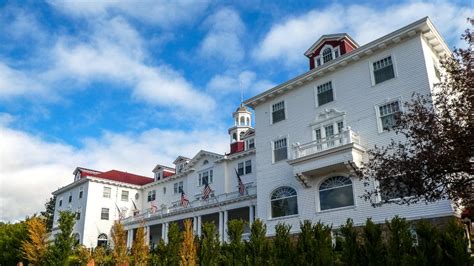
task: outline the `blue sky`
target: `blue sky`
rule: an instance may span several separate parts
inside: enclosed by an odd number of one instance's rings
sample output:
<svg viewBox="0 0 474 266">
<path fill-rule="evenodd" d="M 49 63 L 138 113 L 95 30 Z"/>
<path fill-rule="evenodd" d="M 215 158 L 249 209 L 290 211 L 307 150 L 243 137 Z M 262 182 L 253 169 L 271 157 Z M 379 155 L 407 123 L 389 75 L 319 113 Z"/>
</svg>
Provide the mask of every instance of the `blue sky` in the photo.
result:
<svg viewBox="0 0 474 266">
<path fill-rule="evenodd" d="M 229 145 L 226 130 L 232 122 L 231 114 L 240 102 L 240 88 L 246 99 L 308 70 L 308 62 L 302 53 L 323 34 L 346 32 L 362 45 L 425 16 L 429 16 L 451 47 L 460 45 L 459 36 L 467 26 L 466 18 L 473 15 L 472 1 L 378 1 L 375 5 L 371 1 L 355 3 L 351 1 L 141 1 L 52 1 L 0 1 L 0 220 L 16 220 L 40 210 L 52 191 L 72 181 L 72 172 L 77 165 L 99 170 L 118 169 L 150 176 L 155 163 L 170 164 L 177 155 L 192 156 L 201 149 L 224 153 Z M 25 193 L 38 195 L 34 203 L 24 197 Z"/>
</svg>

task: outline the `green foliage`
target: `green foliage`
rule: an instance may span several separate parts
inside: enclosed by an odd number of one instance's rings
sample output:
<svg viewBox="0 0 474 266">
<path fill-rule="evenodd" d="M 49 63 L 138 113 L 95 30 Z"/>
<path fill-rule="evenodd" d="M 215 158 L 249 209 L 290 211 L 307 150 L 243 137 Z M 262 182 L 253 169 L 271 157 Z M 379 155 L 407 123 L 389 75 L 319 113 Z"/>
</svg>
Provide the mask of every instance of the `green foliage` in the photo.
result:
<svg viewBox="0 0 474 266">
<path fill-rule="evenodd" d="M 229 239 L 229 243 L 225 243 L 223 246 L 224 255 L 223 258 L 224 259 L 223 263 L 227 265 L 244 265 L 246 260 L 245 255 L 245 245 L 242 241 L 242 236 L 244 229 L 245 221 L 241 220 L 229 220 L 227 224 L 228 225 L 227 234 Z"/>
<path fill-rule="evenodd" d="M 370 218 L 366 220 L 366 224 L 363 230 L 363 243 L 362 248 L 363 260 L 363 264 L 368 266 L 372 266 L 381 265 L 385 263 L 385 249 L 382 240 L 382 233 L 380 225 L 373 223 Z"/>
<path fill-rule="evenodd" d="M 357 240 L 358 234 L 356 230 L 353 225 L 353 219 L 347 219 L 346 224 L 342 226 L 340 230 L 342 237 L 341 245 L 342 247 L 341 256 L 341 260 L 343 264 L 348 265 L 356 265 L 360 264 L 360 253 L 361 251 Z"/>
<path fill-rule="evenodd" d="M 147 244 L 146 243 L 146 233 L 143 225 L 137 228 L 136 236 L 133 242 L 131 250 L 131 253 L 133 257 L 134 265 L 141 266 L 147 265 L 148 259 L 149 248 Z"/>
<path fill-rule="evenodd" d="M 252 265 L 264 265 L 269 264 L 271 260 L 272 252 L 271 242 L 266 237 L 266 225 L 259 219 L 254 221 L 251 227 L 251 231 L 249 241 L 247 247 L 247 255 L 249 259 L 249 263 Z"/>
<path fill-rule="evenodd" d="M 53 224 L 54 214 L 55 207 L 56 201 L 56 196 L 52 196 L 45 204 L 45 211 L 42 211 L 41 214 L 45 219 L 46 221 L 46 227 L 48 232 L 51 232 Z"/>
<path fill-rule="evenodd" d="M 73 227 L 74 227 L 76 214 L 68 211 L 60 212 L 59 223 L 59 233 L 55 235 L 54 244 L 49 246 L 46 251 L 45 258 L 47 265 L 64 265 L 68 263 L 68 259 L 71 254 L 72 256 L 75 240 L 72 235 Z"/>
<path fill-rule="evenodd" d="M 221 248 L 220 246 L 219 235 L 214 224 L 215 223 L 205 223 L 202 227 L 202 235 L 199 241 L 200 242 L 198 254 L 199 258 L 200 265 L 206 265 L 213 266 L 218 264 L 220 257 Z"/>
<path fill-rule="evenodd" d="M 316 256 L 316 260 L 314 261 L 314 265 L 322 266 L 325 265 L 334 265 L 334 256 L 332 246 L 332 239 L 331 235 L 332 227 L 319 222 L 313 226 L 314 245 L 314 249 Z"/>
<path fill-rule="evenodd" d="M 182 240 L 182 235 L 178 226 L 176 223 L 171 223 L 170 225 L 169 223 L 168 242 L 167 246 L 168 264 L 166 265 L 179 265 L 180 261 L 180 259 L 179 252 Z"/>
<path fill-rule="evenodd" d="M 443 265 L 470 265 L 470 256 L 467 251 L 468 249 L 468 245 L 464 230 L 462 226 L 453 219 L 449 221 L 449 222 L 445 229 L 445 230 L 441 237 L 441 247 L 443 251 Z"/>
<path fill-rule="evenodd" d="M 442 265 L 442 254 L 441 249 L 439 243 L 440 237 L 440 233 L 437 228 L 432 226 L 429 222 L 423 220 L 418 222 L 416 226 L 417 241 L 415 261 L 416 261 L 415 265 L 426 265 L 435 266 Z"/>
<path fill-rule="evenodd" d="M 274 252 L 274 264 L 279 265 L 291 265 L 295 263 L 294 258 L 295 260 L 295 248 L 290 235 L 291 225 L 287 225 L 282 223 L 278 223 L 275 228 L 276 234 L 273 240 Z"/>
<path fill-rule="evenodd" d="M 24 221 L 13 223 L 14 224 L 0 222 L 0 265 L 16 265 L 16 263 L 22 260 L 22 253 L 20 249 L 22 242 L 26 240 L 28 236 L 26 224 Z"/>
<path fill-rule="evenodd" d="M 386 224 L 390 232 L 388 240 L 387 249 L 387 265 L 413 265 L 413 259 L 412 255 L 413 251 L 413 242 L 412 235 L 410 231 L 410 226 L 405 219 L 395 216 L 390 222 L 386 221 Z"/>
<path fill-rule="evenodd" d="M 297 263 L 300 265 L 304 265 L 306 262 L 315 260 L 314 243 L 313 238 L 312 225 L 311 221 L 305 219 L 300 225 L 300 234 L 299 234 L 296 248 L 297 250 Z"/>
</svg>

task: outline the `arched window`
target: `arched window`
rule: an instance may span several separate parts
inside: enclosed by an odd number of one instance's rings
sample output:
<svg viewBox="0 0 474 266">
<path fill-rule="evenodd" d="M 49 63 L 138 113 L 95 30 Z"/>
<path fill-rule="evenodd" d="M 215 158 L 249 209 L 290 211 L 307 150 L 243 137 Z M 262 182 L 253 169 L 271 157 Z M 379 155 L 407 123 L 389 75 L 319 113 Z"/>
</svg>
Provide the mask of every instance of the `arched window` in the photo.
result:
<svg viewBox="0 0 474 266">
<path fill-rule="evenodd" d="M 246 125 L 250 126 L 250 118 L 247 117 L 246 121 Z"/>
<path fill-rule="evenodd" d="M 97 244 L 98 248 L 100 246 L 107 246 L 108 238 L 106 234 L 103 233 L 98 236 Z"/>
<path fill-rule="evenodd" d="M 327 179 L 320 185 L 319 189 L 320 209 L 324 210 L 354 205 L 354 201 L 352 185 L 352 181 L 348 177 L 340 176 L 335 176 Z"/>
<path fill-rule="evenodd" d="M 243 117 L 240 117 L 240 125 L 244 125 L 245 123 L 245 117 L 241 116 Z"/>
<path fill-rule="evenodd" d="M 298 214 L 297 195 L 296 190 L 290 187 L 284 186 L 285 187 L 280 187 L 275 190 L 271 195 L 271 212 L 273 218 Z"/>
<path fill-rule="evenodd" d="M 204 160 L 203 163 L 203 165 L 205 165 L 209 163 L 209 161 L 208 160 Z"/>
<path fill-rule="evenodd" d="M 322 56 L 323 58 L 323 62 L 325 63 L 333 59 L 332 53 L 332 49 L 328 47 L 323 50 Z"/>
<path fill-rule="evenodd" d="M 238 134 L 234 133 L 233 132 L 232 139 L 233 142 L 237 141 L 237 135 Z"/>
</svg>

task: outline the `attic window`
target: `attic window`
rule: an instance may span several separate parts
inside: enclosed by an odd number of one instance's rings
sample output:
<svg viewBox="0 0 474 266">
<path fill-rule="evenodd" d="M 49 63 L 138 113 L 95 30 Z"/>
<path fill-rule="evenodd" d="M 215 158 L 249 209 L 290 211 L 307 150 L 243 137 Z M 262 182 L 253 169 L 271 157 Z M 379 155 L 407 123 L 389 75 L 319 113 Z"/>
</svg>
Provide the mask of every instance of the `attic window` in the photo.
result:
<svg viewBox="0 0 474 266">
<path fill-rule="evenodd" d="M 325 63 L 333 59 L 332 50 L 332 49 L 328 47 L 329 48 L 324 49 L 322 54 L 323 60 L 324 64 Z"/>
</svg>

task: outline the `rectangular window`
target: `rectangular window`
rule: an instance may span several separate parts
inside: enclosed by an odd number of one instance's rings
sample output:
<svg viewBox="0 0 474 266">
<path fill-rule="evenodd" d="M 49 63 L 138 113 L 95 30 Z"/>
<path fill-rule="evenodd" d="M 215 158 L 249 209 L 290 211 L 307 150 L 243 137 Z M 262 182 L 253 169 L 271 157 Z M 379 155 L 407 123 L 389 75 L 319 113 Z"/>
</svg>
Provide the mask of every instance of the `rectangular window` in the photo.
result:
<svg viewBox="0 0 474 266">
<path fill-rule="evenodd" d="M 396 123 L 400 113 L 400 106 L 399 101 L 393 101 L 395 102 L 390 102 L 390 103 L 379 106 L 379 113 L 382 130 L 388 130 L 392 128 Z"/>
<path fill-rule="evenodd" d="M 161 172 L 156 172 L 155 175 L 155 180 L 157 181 L 161 179 Z"/>
<path fill-rule="evenodd" d="M 179 181 L 181 182 L 174 183 L 174 194 L 182 193 L 180 192 L 185 190 L 183 190 L 183 181 Z"/>
<path fill-rule="evenodd" d="M 76 220 L 80 220 L 81 215 L 81 211 L 79 209 L 76 213 Z"/>
<path fill-rule="evenodd" d="M 109 220 L 109 209 L 107 208 L 102 208 L 101 211 L 101 220 Z"/>
<path fill-rule="evenodd" d="M 245 160 L 245 174 L 248 174 L 252 172 L 251 160 L 247 160 L 246 162 Z"/>
<path fill-rule="evenodd" d="M 287 159 L 287 139 L 285 138 L 284 138 L 274 141 L 273 145 L 274 151 L 273 149 L 274 155 L 274 162 L 276 162 Z"/>
<path fill-rule="evenodd" d="M 163 187 L 163 194 L 166 194 L 166 187 Z"/>
<path fill-rule="evenodd" d="M 248 140 L 247 143 L 247 149 L 251 149 L 255 148 L 255 142 L 253 138 L 252 138 Z"/>
<path fill-rule="evenodd" d="M 335 58 L 338 58 L 340 54 L 339 49 L 339 47 L 338 47 L 334 49 Z"/>
<path fill-rule="evenodd" d="M 59 201 L 59 207 L 63 206 L 62 205 L 62 197 Z"/>
<path fill-rule="evenodd" d="M 318 86 L 317 85 L 317 90 L 318 106 L 320 106 L 322 105 L 333 101 L 333 94 L 332 83 L 331 81 Z"/>
<path fill-rule="evenodd" d="M 280 121 L 285 120 L 285 108 L 284 101 L 282 101 L 272 105 L 272 123 L 275 123 Z"/>
<path fill-rule="evenodd" d="M 333 125 L 327 125 L 329 126 L 325 126 L 325 131 L 327 143 L 327 146 L 330 147 L 334 146 L 334 129 Z"/>
<path fill-rule="evenodd" d="M 387 57 L 373 63 L 373 70 L 374 80 L 375 84 L 378 84 L 384 81 L 391 79 L 395 77 L 393 64 L 391 56 Z"/>
<path fill-rule="evenodd" d="M 83 189 L 81 186 L 79 194 L 79 198 L 80 200 L 83 196 Z"/>
<path fill-rule="evenodd" d="M 68 198 L 68 202 L 71 203 L 72 201 L 72 194 L 70 193 Z"/>
<path fill-rule="evenodd" d="M 344 124 L 343 121 L 339 121 L 338 123 L 337 121 L 338 134 L 341 134 L 343 131 Z"/>
<path fill-rule="evenodd" d="M 148 195 L 147 200 L 149 202 L 154 201 L 156 198 L 156 191 L 154 190 L 150 190 L 152 191 L 148 191 Z"/>
<path fill-rule="evenodd" d="M 111 196 L 111 188 L 109 187 L 104 187 L 103 190 L 103 197 L 106 198 L 110 198 Z"/>
<path fill-rule="evenodd" d="M 322 58 L 318 57 L 316 59 L 316 66 L 320 66 L 321 64 L 321 59 Z"/>
<path fill-rule="evenodd" d="M 244 162 L 240 162 L 239 164 L 238 162 L 238 168 L 237 170 L 239 175 L 243 175 L 244 173 Z"/>
<path fill-rule="evenodd" d="M 122 190 L 121 199 L 123 201 L 128 201 L 129 199 L 129 191 L 125 190 Z"/>
<path fill-rule="evenodd" d="M 204 172 L 199 173 L 198 184 L 198 186 L 201 186 L 205 184 L 205 182 L 210 183 L 208 184 L 213 183 L 213 170 L 211 169 Z"/>
</svg>

